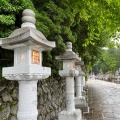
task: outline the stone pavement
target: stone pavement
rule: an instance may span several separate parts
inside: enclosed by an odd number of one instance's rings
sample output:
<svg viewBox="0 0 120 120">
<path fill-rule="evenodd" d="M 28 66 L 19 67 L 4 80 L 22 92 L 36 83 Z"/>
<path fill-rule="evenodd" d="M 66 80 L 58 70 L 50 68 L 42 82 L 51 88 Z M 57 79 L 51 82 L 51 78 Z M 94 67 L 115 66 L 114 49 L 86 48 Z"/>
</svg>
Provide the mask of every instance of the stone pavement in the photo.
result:
<svg viewBox="0 0 120 120">
<path fill-rule="evenodd" d="M 90 108 L 90 112 L 89 114 L 85 114 L 85 116 L 86 120 L 120 120 L 120 84 L 117 84 L 113 83 L 100 80 L 89 80 L 87 81 L 88 89 L 88 103 Z"/>
</svg>

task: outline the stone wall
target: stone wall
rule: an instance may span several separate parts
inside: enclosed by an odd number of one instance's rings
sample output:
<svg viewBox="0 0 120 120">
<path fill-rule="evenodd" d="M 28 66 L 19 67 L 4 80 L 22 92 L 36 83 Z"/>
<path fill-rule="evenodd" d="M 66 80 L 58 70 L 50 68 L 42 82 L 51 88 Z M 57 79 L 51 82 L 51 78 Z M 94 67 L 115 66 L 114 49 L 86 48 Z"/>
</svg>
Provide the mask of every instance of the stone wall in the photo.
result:
<svg viewBox="0 0 120 120">
<path fill-rule="evenodd" d="M 38 120 L 58 120 L 58 113 L 64 109 L 65 107 L 65 81 L 63 80 L 56 80 L 49 78 L 50 79 L 38 81 L 38 111 L 39 115 L 38 116 Z M 0 82 L 0 120 L 17 120 L 16 116 L 17 112 L 18 102 L 18 82 L 14 81 L 9 81 L 3 80 L 5 81 Z"/>
</svg>

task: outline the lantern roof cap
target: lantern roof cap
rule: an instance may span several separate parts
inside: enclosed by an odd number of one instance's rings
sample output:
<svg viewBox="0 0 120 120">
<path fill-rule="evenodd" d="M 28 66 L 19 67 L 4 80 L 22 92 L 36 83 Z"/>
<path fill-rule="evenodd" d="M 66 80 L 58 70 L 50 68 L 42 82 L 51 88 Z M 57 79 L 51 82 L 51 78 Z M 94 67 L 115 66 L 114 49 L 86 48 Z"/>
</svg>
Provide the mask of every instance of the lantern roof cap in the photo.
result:
<svg viewBox="0 0 120 120">
<path fill-rule="evenodd" d="M 48 41 L 44 35 L 39 31 L 36 29 L 35 22 L 36 22 L 35 15 L 34 11 L 33 11 L 29 9 L 25 9 L 22 14 L 23 15 L 22 20 L 23 24 L 22 22 L 21 28 L 17 29 L 16 30 L 12 32 L 10 36 L 6 38 L 0 38 L 0 46 L 4 47 L 2 48 L 10 49 L 14 49 L 18 47 L 27 46 L 32 46 L 38 48 L 42 49 L 40 50 L 45 50 L 54 48 L 55 46 L 55 42 L 53 41 Z"/>
<path fill-rule="evenodd" d="M 62 54 L 58 56 L 56 56 L 56 59 L 60 61 L 71 60 L 80 61 L 80 57 L 78 57 L 78 55 L 72 51 L 72 43 L 71 42 L 67 42 L 66 45 L 66 51 Z"/>
</svg>

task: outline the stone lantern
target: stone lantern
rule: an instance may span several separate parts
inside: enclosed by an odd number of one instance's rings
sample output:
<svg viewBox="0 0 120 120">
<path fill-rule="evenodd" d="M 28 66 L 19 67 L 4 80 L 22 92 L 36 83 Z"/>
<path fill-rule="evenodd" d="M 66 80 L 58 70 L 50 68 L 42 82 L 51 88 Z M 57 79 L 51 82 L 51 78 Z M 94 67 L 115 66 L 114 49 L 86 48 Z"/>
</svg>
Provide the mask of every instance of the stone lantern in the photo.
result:
<svg viewBox="0 0 120 120">
<path fill-rule="evenodd" d="M 59 73 L 60 76 L 65 77 L 66 85 L 66 108 L 65 110 L 60 112 L 58 116 L 58 119 L 61 120 L 82 120 L 81 110 L 79 109 L 75 109 L 75 103 L 74 99 L 75 101 L 74 92 L 74 76 L 77 76 L 79 74 L 78 70 L 75 70 L 75 62 L 81 59 L 72 51 L 72 43 L 70 42 L 65 43 L 68 45 L 66 46 L 67 48 L 65 52 L 65 53 L 62 54 L 56 57 L 57 60 L 62 61 L 63 61 L 63 70 L 60 70 Z"/>
<path fill-rule="evenodd" d="M 82 95 L 85 96 L 86 94 L 86 92 L 84 90 L 85 84 L 86 86 L 85 78 L 85 74 L 83 70 L 85 69 L 84 66 L 84 61 L 81 61 L 81 77 L 82 75 L 81 83 Z"/>
<path fill-rule="evenodd" d="M 117 70 L 115 74 L 117 78 L 116 83 L 120 83 L 120 67 L 119 70 Z"/>
<path fill-rule="evenodd" d="M 76 85 L 75 83 L 76 92 L 75 103 L 75 107 L 81 109 L 84 113 L 84 109 L 82 108 L 86 107 L 86 100 L 85 96 L 82 95 L 83 87 L 83 74 L 84 76 L 81 66 L 84 64 L 83 61 L 80 61 L 75 63 L 76 69 L 77 70 L 79 71 L 79 75 L 77 76 L 75 76 L 75 81 Z"/>
<path fill-rule="evenodd" d="M 23 15 L 22 20 L 23 23 L 22 24 L 20 29 L 16 29 L 9 37 L 0 39 L 1 47 L 7 49 L 14 50 L 14 66 L 12 67 L 6 67 L 2 69 L 2 73 L 3 77 L 9 80 L 17 80 L 19 84 L 19 91 L 18 106 L 17 119 L 20 120 L 37 120 L 38 113 L 37 106 L 37 83 L 39 79 L 43 79 L 49 77 L 51 74 L 51 68 L 46 67 L 42 67 L 42 51 L 50 50 L 55 47 L 55 42 L 49 41 L 48 41 L 42 33 L 36 29 L 35 23 L 36 19 L 35 18 L 35 14 L 32 10 L 28 9 L 25 9 L 22 14 Z"/>
<path fill-rule="evenodd" d="M 83 89 L 87 86 L 84 85 L 86 85 L 85 80 L 85 74 L 83 70 L 84 68 L 85 70 L 84 65 L 84 61 L 79 61 L 81 62 L 76 62 L 76 69 L 79 70 L 79 75 L 80 76 L 76 77 L 76 94 L 75 103 L 75 107 L 81 109 L 83 113 L 84 112 L 89 113 L 88 100 L 88 96 L 87 98 L 86 91 Z M 79 91 L 80 87 L 81 87 L 81 92 Z M 80 84 L 81 82 L 81 86 L 80 85 L 79 87 Z"/>
<path fill-rule="evenodd" d="M 117 81 L 119 81 L 119 71 L 117 70 L 115 74 L 117 78 Z"/>
</svg>

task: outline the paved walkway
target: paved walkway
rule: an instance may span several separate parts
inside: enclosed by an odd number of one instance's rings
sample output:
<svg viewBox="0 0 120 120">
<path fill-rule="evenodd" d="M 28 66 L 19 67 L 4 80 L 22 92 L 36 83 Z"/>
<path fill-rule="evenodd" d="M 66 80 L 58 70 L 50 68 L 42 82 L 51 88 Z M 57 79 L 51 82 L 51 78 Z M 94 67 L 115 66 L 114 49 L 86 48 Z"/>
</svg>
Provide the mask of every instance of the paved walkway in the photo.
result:
<svg viewBox="0 0 120 120">
<path fill-rule="evenodd" d="M 85 116 L 86 120 L 120 120 L 120 84 L 117 84 L 113 83 L 100 80 L 89 80 L 87 83 L 89 91 L 88 89 L 88 97 L 89 101 L 90 113 L 86 115 Z"/>
</svg>

